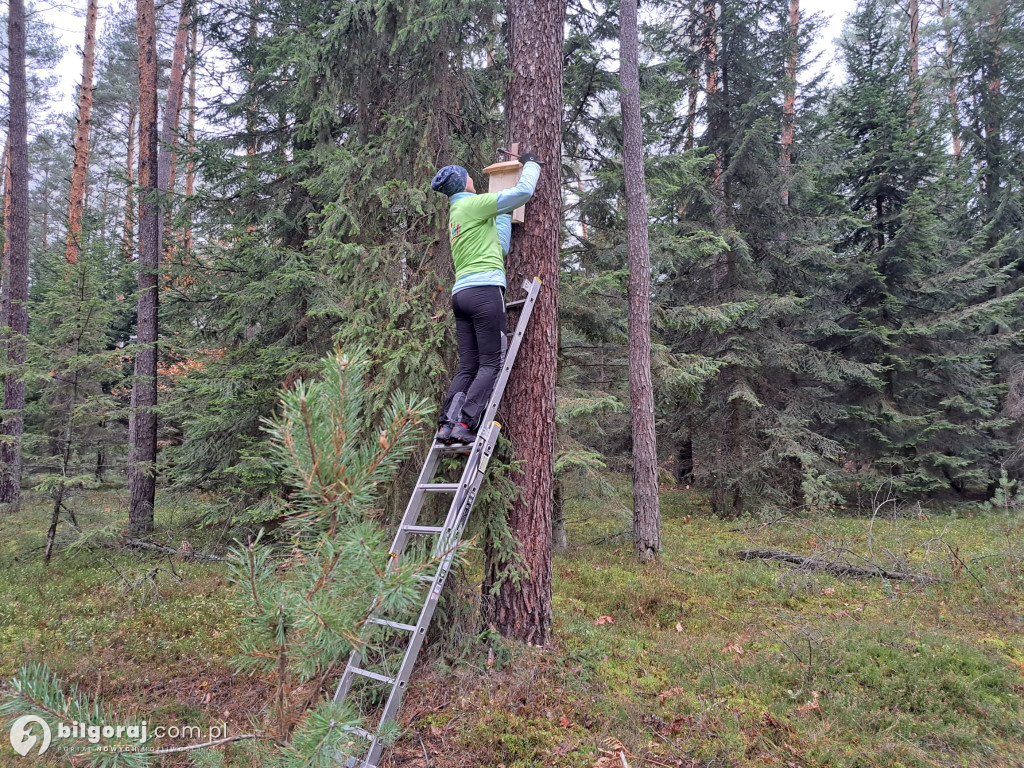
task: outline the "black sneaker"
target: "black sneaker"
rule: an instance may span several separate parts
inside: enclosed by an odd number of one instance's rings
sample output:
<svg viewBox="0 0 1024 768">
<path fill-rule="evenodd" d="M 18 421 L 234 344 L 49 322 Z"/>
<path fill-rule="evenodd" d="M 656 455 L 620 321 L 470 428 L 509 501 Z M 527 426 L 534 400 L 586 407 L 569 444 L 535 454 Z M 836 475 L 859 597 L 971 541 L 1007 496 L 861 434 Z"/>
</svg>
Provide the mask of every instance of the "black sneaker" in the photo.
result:
<svg viewBox="0 0 1024 768">
<path fill-rule="evenodd" d="M 435 436 L 435 441 L 444 444 L 448 444 L 452 434 L 453 426 L 452 422 L 443 422 L 440 426 Z"/>
<path fill-rule="evenodd" d="M 464 423 L 459 422 L 452 427 L 448 444 L 451 445 L 471 445 L 475 442 L 477 435 L 475 431 L 471 429 Z"/>
</svg>

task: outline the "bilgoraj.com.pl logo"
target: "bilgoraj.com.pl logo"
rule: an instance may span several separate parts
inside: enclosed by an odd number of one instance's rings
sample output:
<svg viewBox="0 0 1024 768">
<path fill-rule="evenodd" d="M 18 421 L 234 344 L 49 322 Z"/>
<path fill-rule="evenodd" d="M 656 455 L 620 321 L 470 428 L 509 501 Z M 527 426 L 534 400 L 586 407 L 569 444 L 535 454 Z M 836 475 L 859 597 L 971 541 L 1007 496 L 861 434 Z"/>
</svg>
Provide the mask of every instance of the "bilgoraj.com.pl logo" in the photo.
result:
<svg viewBox="0 0 1024 768">
<path fill-rule="evenodd" d="M 41 730 L 42 742 L 37 754 L 43 754 L 51 743 L 51 732 L 49 726 L 42 718 L 32 715 L 25 715 L 15 720 L 12 724 L 10 734 L 10 742 L 15 751 L 22 756 L 26 756 L 32 749 L 40 738 L 34 731 Z"/>
<path fill-rule="evenodd" d="M 32 753 L 40 756 L 50 748 L 52 740 L 71 740 L 71 744 L 54 745 L 54 749 L 67 753 L 94 750 L 132 752 L 141 751 L 147 740 L 169 738 L 174 739 L 201 740 L 206 736 L 213 740 L 224 738 L 227 733 L 227 723 L 209 727 L 208 731 L 198 726 L 159 726 L 150 728 L 145 719 L 136 725 L 98 725 L 75 721 L 70 724 L 59 722 L 54 729 L 42 718 L 34 715 L 23 715 L 12 722 L 10 732 L 10 742 L 15 752 L 24 757 Z"/>
</svg>

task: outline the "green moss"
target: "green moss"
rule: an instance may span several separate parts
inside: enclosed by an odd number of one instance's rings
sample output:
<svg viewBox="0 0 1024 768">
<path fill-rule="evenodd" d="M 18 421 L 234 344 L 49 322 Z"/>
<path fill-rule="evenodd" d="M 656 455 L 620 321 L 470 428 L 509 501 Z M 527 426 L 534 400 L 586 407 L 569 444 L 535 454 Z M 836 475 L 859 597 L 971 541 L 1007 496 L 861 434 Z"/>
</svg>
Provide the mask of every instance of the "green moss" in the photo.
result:
<svg viewBox="0 0 1024 768">
<path fill-rule="evenodd" d="M 663 550 L 660 562 L 642 568 L 634 562 L 621 500 L 575 497 L 569 488 L 566 505 L 572 549 L 555 560 L 555 640 L 543 651 L 500 642 L 490 669 L 485 656 L 421 668 L 410 691 L 409 728 L 425 737 L 430 750 L 463 752 L 480 766 L 567 768 L 593 765 L 605 738 L 617 738 L 637 757 L 629 764 L 710 764 L 738 767 L 793 764 L 808 768 L 937 768 L 941 766 L 1015 766 L 1024 761 L 1024 631 L 1020 618 L 1024 581 L 1020 545 L 1024 522 L 996 513 L 947 514 L 939 510 L 905 519 L 813 518 L 759 526 L 756 521 L 724 522 L 707 516 L 705 501 L 697 494 L 667 490 L 663 496 Z M 172 687 L 181 679 L 217 678 L 229 685 L 234 619 L 224 606 L 224 581 L 218 566 L 178 563 L 131 554 L 60 551 L 48 569 L 38 561 L 49 512 L 42 500 L 29 504 L 18 519 L 0 518 L 0 643 L 0 674 L 10 676 L 24 657 L 45 660 L 61 675 L 87 686 L 96 685 L 123 706 L 182 721 L 213 716 L 200 697 Z M 749 545 L 812 553 L 827 543 L 910 569 L 922 568 L 944 580 L 937 585 L 846 579 L 730 556 Z M 120 523 L 113 495 L 95 494 L 81 516 L 87 529 Z M 158 594 L 124 589 L 119 572 L 132 581 L 155 567 L 168 568 L 157 575 Z M 160 531 L 168 535 L 171 520 L 186 520 L 187 498 L 157 511 Z"/>
</svg>

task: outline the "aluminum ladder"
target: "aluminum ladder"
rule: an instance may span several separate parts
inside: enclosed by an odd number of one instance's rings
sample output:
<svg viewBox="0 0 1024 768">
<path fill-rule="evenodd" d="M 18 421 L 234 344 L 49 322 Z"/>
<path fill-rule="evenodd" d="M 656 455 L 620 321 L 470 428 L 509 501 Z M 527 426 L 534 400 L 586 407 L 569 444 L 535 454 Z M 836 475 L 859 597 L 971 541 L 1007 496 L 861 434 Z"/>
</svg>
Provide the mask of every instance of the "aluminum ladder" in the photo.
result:
<svg viewBox="0 0 1024 768">
<path fill-rule="evenodd" d="M 338 704 L 348 697 L 356 677 L 367 679 L 390 690 L 374 731 L 357 728 L 346 729 L 369 744 L 366 758 L 349 757 L 344 762 L 345 768 L 376 768 L 385 747 L 381 739 L 382 732 L 396 717 L 405 691 L 446 579 L 457 553 L 457 549 L 502 427 L 494 419 L 542 285 L 539 277 L 523 281 L 526 298 L 506 303 L 506 309 L 520 308 L 520 316 L 509 341 L 500 373 L 481 421 L 477 439 L 470 447 L 451 447 L 434 442 L 429 450 L 390 549 L 388 571 L 396 566 L 410 542 L 425 536 L 436 537 L 431 554 L 436 567 L 432 574 L 423 574 L 418 577 L 426 587 L 426 596 L 415 624 L 394 621 L 375 613 L 368 617 L 364 626 L 362 640 L 366 640 L 370 631 L 383 627 L 409 636 L 397 674 L 389 675 L 362 668 L 359 650 L 353 650 L 332 700 Z M 420 526 L 419 518 L 427 498 L 434 494 L 453 494 L 443 526 Z M 434 483 L 442 457 L 462 454 L 469 455 L 458 483 Z"/>
</svg>

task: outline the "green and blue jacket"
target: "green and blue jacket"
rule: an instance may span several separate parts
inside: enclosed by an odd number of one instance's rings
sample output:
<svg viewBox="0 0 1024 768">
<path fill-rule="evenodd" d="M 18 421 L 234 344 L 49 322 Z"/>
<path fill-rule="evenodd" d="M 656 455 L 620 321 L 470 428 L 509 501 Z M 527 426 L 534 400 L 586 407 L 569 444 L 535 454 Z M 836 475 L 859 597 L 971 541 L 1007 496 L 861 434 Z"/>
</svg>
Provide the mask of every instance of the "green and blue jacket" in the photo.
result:
<svg viewBox="0 0 1024 768">
<path fill-rule="evenodd" d="M 472 287 L 493 285 L 506 288 L 504 256 L 509 252 L 511 237 L 511 212 L 529 201 L 535 190 L 541 167 L 532 161 L 524 165 L 519 181 L 515 187 L 498 193 L 476 194 L 462 191 L 450 197 L 449 236 L 456 274 L 456 280 L 451 293 Z"/>
</svg>

